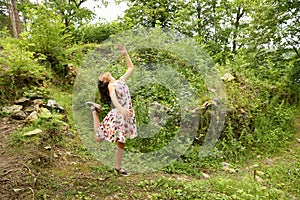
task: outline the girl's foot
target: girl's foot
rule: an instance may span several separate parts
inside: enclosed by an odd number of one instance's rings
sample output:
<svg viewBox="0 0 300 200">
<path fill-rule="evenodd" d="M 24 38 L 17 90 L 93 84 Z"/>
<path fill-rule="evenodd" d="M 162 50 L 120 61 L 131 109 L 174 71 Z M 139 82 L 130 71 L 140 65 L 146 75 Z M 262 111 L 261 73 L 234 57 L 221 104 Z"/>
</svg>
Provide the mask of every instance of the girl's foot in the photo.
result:
<svg viewBox="0 0 300 200">
<path fill-rule="evenodd" d="M 124 176 L 129 176 L 129 173 L 125 172 L 127 171 L 123 169 L 122 168 L 118 169 L 115 168 L 115 170 L 119 175 Z"/>
<path fill-rule="evenodd" d="M 90 107 L 92 111 L 96 111 L 98 114 L 101 110 L 101 106 L 100 105 L 93 102 L 88 101 L 88 102 L 85 103 L 89 106 L 90 106 Z"/>
</svg>

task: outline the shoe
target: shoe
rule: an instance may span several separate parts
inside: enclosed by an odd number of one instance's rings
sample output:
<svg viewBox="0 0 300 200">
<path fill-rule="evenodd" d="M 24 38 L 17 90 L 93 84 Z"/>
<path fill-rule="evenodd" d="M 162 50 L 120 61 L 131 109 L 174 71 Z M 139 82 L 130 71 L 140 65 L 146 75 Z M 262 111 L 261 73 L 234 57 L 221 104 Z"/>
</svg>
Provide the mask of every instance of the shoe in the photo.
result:
<svg viewBox="0 0 300 200">
<path fill-rule="evenodd" d="M 124 176 L 128 176 L 131 175 L 127 172 L 125 171 L 127 170 L 121 169 L 123 168 L 117 169 L 115 167 L 115 171 L 119 174 L 118 175 Z"/>
<path fill-rule="evenodd" d="M 96 111 L 98 114 L 101 110 L 101 106 L 100 105 L 93 102 L 88 101 L 88 102 L 85 103 L 89 106 L 90 106 L 92 111 Z"/>
</svg>

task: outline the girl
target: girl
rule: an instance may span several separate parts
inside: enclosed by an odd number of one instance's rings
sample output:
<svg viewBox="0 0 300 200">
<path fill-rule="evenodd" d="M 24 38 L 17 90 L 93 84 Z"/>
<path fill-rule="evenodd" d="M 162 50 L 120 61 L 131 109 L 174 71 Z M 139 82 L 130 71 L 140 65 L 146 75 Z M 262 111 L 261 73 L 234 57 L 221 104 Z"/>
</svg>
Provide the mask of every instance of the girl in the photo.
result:
<svg viewBox="0 0 300 200">
<path fill-rule="evenodd" d="M 129 78 L 134 68 L 130 58 L 124 46 L 120 46 L 119 50 L 125 57 L 128 67 L 124 75 L 117 80 L 108 72 L 106 72 L 99 76 L 98 81 L 98 89 L 101 96 L 100 100 L 104 103 L 112 103 L 112 109 L 100 124 L 98 113 L 102 110 L 100 105 L 92 102 L 87 102 L 91 109 L 94 123 L 94 134 L 96 142 L 101 142 L 104 140 L 117 143 L 116 156 L 116 162 L 115 169 L 118 174 L 125 176 L 129 175 L 125 170 L 121 168 L 122 155 L 123 155 L 126 138 L 133 138 L 137 136 L 136 123 L 134 111 L 132 105 L 130 93 L 125 81 Z"/>
</svg>

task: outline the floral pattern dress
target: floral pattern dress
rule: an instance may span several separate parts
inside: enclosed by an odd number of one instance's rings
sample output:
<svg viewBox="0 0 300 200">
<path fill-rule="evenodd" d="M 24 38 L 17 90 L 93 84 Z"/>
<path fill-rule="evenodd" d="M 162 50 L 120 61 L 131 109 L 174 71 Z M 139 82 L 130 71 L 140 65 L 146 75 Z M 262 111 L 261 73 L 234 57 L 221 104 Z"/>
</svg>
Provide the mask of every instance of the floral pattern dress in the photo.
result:
<svg viewBox="0 0 300 200">
<path fill-rule="evenodd" d="M 122 107 L 128 108 L 132 110 L 132 117 L 126 117 L 122 114 L 114 107 L 103 120 L 99 127 L 98 131 L 97 136 L 106 140 L 110 142 L 118 142 L 125 143 L 126 139 L 127 138 L 131 139 L 137 137 L 136 121 L 135 116 L 134 110 L 132 106 L 132 103 L 130 94 L 129 89 L 124 80 L 119 80 L 114 83 L 115 91 L 118 101 Z"/>
</svg>

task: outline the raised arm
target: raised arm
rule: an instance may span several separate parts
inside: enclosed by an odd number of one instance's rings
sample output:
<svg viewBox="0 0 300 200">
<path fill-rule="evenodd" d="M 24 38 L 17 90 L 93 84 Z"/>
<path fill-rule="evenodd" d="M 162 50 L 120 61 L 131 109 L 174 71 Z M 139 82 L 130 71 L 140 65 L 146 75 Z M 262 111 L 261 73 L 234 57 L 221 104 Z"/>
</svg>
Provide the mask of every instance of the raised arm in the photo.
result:
<svg viewBox="0 0 300 200">
<path fill-rule="evenodd" d="M 130 58 L 129 54 L 128 54 L 126 49 L 125 46 L 121 46 L 120 45 L 119 50 L 125 57 L 127 64 L 128 67 L 124 75 L 120 77 L 120 79 L 126 81 L 130 76 L 134 68 L 133 64 Z"/>
</svg>

